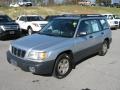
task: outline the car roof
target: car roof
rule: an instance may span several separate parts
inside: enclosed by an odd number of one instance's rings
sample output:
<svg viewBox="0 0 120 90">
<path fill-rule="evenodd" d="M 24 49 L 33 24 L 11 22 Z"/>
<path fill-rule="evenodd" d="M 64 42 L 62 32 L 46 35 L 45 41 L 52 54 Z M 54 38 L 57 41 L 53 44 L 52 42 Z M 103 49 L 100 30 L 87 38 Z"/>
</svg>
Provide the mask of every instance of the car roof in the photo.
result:
<svg viewBox="0 0 120 90">
<path fill-rule="evenodd" d="M 79 17 L 66 17 L 62 16 L 64 17 L 57 17 L 54 19 L 76 19 L 76 20 L 81 18 Z"/>
</svg>

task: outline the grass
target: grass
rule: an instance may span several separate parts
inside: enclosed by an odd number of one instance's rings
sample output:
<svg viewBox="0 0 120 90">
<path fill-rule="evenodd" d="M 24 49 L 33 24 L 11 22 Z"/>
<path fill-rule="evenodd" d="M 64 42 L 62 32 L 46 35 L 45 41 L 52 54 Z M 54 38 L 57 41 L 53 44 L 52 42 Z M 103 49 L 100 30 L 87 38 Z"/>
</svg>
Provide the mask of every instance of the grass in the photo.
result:
<svg viewBox="0 0 120 90">
<path fill-rule="evenodd" d="M 104 7 L 94 7 L 86 6 L 70 5 L 63 5 L 59 6 L 54 6 L 38 7 L 24 7 L 14 8 L 4 7 L 0 7 L 0 13 L 3 13 L 8 15 L 14 19 L 18 18 L 16 17 L 20 15 L 21 15 L 25 14 L 23 15 L 31 14 L 35 14 L 43 16 L 49 15 L 60 14 L 69 13 L 84 14 L 94 14 L 107 13 L 111 13 L 120 15 L 120 8 L 116 8 Z"/>
</svg>

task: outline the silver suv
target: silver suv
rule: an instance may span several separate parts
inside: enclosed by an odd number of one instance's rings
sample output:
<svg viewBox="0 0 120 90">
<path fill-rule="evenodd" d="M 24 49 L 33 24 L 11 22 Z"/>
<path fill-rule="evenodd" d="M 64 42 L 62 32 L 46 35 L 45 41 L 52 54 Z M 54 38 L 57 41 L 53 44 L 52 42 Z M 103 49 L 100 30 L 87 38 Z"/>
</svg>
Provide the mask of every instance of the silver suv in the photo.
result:
<svg viewBox="0 0 120 90">
<path fill-rule="evenodd" d="M 80 15 L 75 16 L 71 15 L 73 16 L 68 16 L 60 17 L 56 18 L 47 24 L 39 33 L 24 37 L 12 42 L 10 46 L 9 50 L 7 53 L 7 58 L 8 62 L 19 67 L 24 70 L 32 72 L 34 74 L 51 74 L 60 79 L 63 78 L 68 75 L 75 66 L 77 62 L 86 57 L 95 53 L 97 53 L 101 56 L 104 56 L 107 52 L 110 46 L 111 41 L 112 39 L 111 35 L 111 31 L 106 19 L 104 16 L 96 15 Z"/>
</svg>

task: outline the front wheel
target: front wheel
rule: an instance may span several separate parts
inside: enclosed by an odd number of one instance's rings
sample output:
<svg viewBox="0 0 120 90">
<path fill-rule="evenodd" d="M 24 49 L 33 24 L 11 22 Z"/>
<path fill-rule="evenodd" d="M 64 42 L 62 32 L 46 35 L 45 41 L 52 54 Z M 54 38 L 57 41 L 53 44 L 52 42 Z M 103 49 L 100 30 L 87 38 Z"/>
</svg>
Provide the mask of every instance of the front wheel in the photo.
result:
<svg viewBox="0 0 120 90">
<path fill-rule="evenodd" d="M 102 45 L 100 52 L 99 50 L 99 55 L 102 56 L 103 56 L 107 53 L 108 49 L 108 42 L 106 41 L 104 41 Z"/>
<path fill-rule="evenodd" d="M 61 79 L 65 77 L 71 72 L 72 68 L 71 57 L 69 55 L 65 54 L 61 54 L 57 59 L 54 69 L 54 70 L 53 74 L 56 78 Z"/>
<path fill-rule="evenodd" d="M 32 35 L 33 34 L 33 30 L 30 26 L 30 28 L 28 28 L 28 35 Z"/>
</svg>

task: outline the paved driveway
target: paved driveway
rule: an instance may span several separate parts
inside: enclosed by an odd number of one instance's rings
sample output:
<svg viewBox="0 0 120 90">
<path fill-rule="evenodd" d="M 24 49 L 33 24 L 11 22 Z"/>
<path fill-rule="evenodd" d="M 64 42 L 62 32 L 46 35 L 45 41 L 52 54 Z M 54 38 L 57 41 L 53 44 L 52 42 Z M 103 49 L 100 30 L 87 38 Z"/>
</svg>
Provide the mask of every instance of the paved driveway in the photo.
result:
<svg viewBox="0 0 120 90">
<path fill-rule="evenodd" d="M 53 77 L 41 76 L 34 75 L 28 72 L 25 72 L 18 68 L 9 64 L 8 63 L 6 59 L 6 52 L 8 49 L 10 41 L 0 41 L 0 90 L 81 90 L 87 88 L 91 90 L 120 90 L 120 30 L 116 30 L 118 31 L 112 31 L 113 33 L 113 41 L 110 49 L 106 56 L 102 57 L 101 56 L 97 56 L 90 58 L 87 60 L 77 65 L 76 69 L 75 69 L 65 78 L 61 80 L 57 79 Z"/>
</svg>

